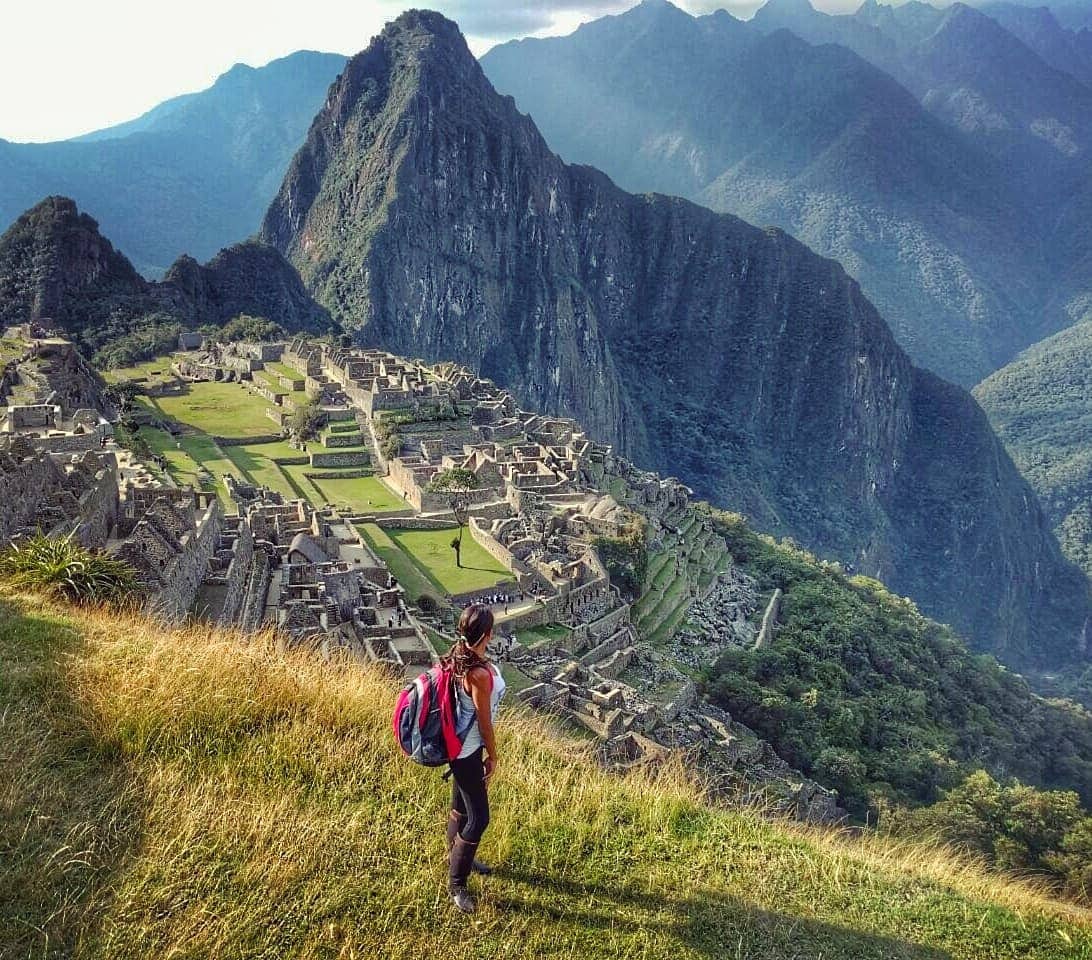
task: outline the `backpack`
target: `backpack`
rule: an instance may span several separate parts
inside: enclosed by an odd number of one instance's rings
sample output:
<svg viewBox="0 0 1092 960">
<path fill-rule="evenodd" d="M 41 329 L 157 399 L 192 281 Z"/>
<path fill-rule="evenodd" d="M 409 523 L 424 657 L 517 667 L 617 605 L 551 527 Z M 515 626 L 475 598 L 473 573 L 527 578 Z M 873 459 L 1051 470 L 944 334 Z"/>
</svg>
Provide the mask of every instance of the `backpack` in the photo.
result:
<svg viewBox="0 0 1092 960">
<path fill-rule="evenodd" d="M 401 691 L 395 706 L 392 722 L 395 737 L 404 754 L 416 762 L 426 766 L 441 766 L 457 758 L 462 749 L 465 738 L 475 718 L 475 710 L 460 709 L 455 687 L 456 681 L 454 671 L 440 663 L 422 673 Z M 494 674 L 489 670 L 491 688 Z"/>
</svg>

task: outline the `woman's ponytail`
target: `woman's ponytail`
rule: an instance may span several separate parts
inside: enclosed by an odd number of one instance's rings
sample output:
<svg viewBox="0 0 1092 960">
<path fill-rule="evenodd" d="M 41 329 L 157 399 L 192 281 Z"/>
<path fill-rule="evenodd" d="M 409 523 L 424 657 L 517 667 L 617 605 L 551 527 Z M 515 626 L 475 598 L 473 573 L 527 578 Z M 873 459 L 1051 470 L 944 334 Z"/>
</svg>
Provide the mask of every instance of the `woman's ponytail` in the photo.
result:
<svg viewBox="0 0 1092 960">
<path fill-rule="evenodd" d="M 486 661 L 472 649 L 491 631 L 494 625 L 494 616 L 490 608 L 480 605 L 469 605 L 461 614 L 457 627 L 459 638 L 442 660 L 452 670 L 460 683 L 472 669 L 486 666 Z"/>
</svg>

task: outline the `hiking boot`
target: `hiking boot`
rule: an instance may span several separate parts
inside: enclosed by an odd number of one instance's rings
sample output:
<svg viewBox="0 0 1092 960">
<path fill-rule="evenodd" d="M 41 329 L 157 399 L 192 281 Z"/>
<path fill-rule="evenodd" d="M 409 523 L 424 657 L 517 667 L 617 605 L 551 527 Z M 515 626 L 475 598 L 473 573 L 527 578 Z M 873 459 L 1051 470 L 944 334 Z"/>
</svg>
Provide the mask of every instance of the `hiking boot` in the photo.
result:
<svg viewBox="0 0 1092 960">
<path fill-rule="evenodd" d="M 469 842 L 457 835 L 452 845 L 449 856 L 449 892 L 456 907 L 465 914 L 473 913 L 476 908 L 475 902 L 467 887 L 467 883 L 478 844 Z"/>
<path fill-rule="evenodd" d="M 456 838 L 459 834 L 467 819 L 466 815 L 451 809 L 446 831 L 447 847 L 449 853 Z M 493 869 L 481 860 L 475 858 L 472 865 L 472 871 L 481 875 L 489 875 L 493 873 Z"/>
</svg>

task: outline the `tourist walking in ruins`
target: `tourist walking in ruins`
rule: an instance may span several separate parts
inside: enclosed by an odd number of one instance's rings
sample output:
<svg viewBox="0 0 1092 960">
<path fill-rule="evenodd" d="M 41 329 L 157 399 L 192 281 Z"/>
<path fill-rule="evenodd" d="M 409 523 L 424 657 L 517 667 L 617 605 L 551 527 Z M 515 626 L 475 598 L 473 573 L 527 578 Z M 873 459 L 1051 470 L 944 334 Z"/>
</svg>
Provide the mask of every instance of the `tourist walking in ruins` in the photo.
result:
<svg viewBox="0 0 1092 960">
<path fill-rule="evenodd" d="M 471 605 L 463 611 L 457 627 L 459 638 L 444 659 L 455 675 L 459 714 L 474 717 L 465 731 L 461 753 L 449 764 L 453 780 L 452 805 L 447 826 L 447 839 L 449 850 L 449 891 L 456 906 L 465 913 L 473 912 L 476 904 L 467 887 L 470 871 L 486 874 L 491 870 L 474 856 L 490 818 L 488 783 L 496 769 L 498 758 L 494 732 L 495 713 L 505 690 L 505 682 L 499 670 L 488 659 L 487 648 L 493 636 L 494 615 L 486 606 Z"/>
</svg>

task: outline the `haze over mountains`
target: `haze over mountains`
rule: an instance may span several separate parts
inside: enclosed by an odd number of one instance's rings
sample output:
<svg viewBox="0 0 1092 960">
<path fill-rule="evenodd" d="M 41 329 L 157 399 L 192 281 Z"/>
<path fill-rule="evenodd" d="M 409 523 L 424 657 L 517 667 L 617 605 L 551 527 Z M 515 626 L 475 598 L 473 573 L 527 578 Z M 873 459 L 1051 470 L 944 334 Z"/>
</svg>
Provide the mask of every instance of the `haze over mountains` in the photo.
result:
<svg viewBox="0 0 1092 960">
<path fill-rule="evenodd" d="M 182 252 L 206 260 L 221 248 L 253 234 L 330 83 L 345 62 L 341 55 L 302 51 L 258 69 L 239 64 L 219 78 L 209 90 L 168 100 L 138 119 L 70 141 L 42 144 L 16 144 L 0 140 L 0 229 L 5 229 L 15 218 L 49 194 L 67 195 L 100 220 L 105 231 L 143 274 L 160 275 Z"/>
<path fill-rule="evenodd" d="M 893 9 L 870 0 L 851 16 L 822 15 L 803 0 L 771 0 L 746 24 L 723 11 L 694 18 L 663 0 L 649 0 L 624 14 L 589 23 L 568 37 L 519 41 L 497 47 L 482 59 L 487 75 L 531 115 L 562 158 L 596 165 L 626 189 L 677 194 L 756 223 L 780 225 L 824 255 L 835 257 L 862 284 L 915 362 L 969 387 L 1026 347 L 1083 316 L 1092 283 L 1092 185 L 1084 174 L 1092 130 L 1092 30 L 1064 26 L 1050 10 L 1005 2 L 940 10 L 916 1 Z M 183 252 L 202 259 L 252 233 L 344 57 L 303 51 L 257 70 L 239 64 L 208 90 L 169 101 L 130 123 L 58 144 L 0 144 L 0 225 L 51 193 L 69 195 L 92 214 L 141 272 L 157 277 Z"/>
<path fill-rule="evenodd" d="M 665 196 L 626 194 L 595 169 L 565 165 L 549 148 L 532 121 L 491 87 L 454 24 L 435 13 L 404 14 L 348 65 L 326 101 L 265 220 L 261 236 L 290 258 L 320 302 L 361 342 L 468 364 L 513 389 L 532 407 L 571 414 L 638 463 L 682 478 L 704 496 L 746 511 L 762 527 L 794 535 L 814 549 L 853 560 L 1012 662 L 1076 656 L 1087 611 L 1087 581 L 1062 558 L 1040 509 L 968 394 L 911 365 L 876 311 L 842 269 L 787 236 Z"/>
<path fill-rule="evenodd" d="M 780 225 L 821 253 L 835 257 L 862 283 L 915 361 L 968 387 L 1010 359 L 1016 352 L 1078 318 L 1089 289 L 1088 232 L 1072 208 L 1088 209 L 1087 161 L 1092 137 L 1092 88 L 1044 59 L 987 15 L 959 3 L 942 11 L 915 1 L 896 8 L 866 2 L 852 17 L 821 14 L 803 0 L 772 0 L 746 24 L 720 13 L 694 18 L 663 0 L 648 0 L 627 13 L 586 24 L 569 37 L 516 41 L 494 48 L 481 61 L 489 78 L 538 122 L 548 141 L 569 161 L 594 163 L 629 189 L 674 192 L 754 222 Z M 1040 45 L 1087 42 L 1059 28 Z"/>
</svg>

